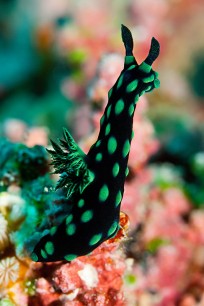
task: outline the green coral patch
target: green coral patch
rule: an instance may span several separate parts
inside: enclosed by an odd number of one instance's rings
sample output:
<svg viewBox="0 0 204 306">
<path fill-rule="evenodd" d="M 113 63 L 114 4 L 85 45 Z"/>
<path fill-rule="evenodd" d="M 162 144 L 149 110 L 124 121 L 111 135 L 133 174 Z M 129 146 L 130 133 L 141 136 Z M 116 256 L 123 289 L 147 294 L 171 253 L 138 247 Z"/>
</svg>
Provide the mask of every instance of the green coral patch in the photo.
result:
<svg viewBox="0 0 204 306">
<path fill-rule="evenodd" d="M 137 279 L 135 275 L 133 274 L 126 274 L 124 278 L 126 284 L 127 282 L 128 285 L 132 285 L 136 283 Z"/>
</svg>

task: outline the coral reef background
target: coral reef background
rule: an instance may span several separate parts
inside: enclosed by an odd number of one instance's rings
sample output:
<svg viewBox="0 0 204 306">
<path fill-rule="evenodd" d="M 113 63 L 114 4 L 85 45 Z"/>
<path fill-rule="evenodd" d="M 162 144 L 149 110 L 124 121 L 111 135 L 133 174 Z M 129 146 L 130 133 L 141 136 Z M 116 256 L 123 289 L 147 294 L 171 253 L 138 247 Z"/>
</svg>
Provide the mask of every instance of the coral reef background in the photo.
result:
<svg viewBox="0 0 204 306">
<path fill-rule="evenodd" d="M 204 22 L 203 15 L 204 5 L 202 0 L 131 0 L 127 1 L 59 0 L 0 0 L 0 306 L 22 305 L 47 306 L 65 305 L 78 306 L 88 305 L 161 306 L 204 306 L 204 83 Z M 134 136 L 129 162 L 129 169 L 122 206 L 121 223 L 124 229 L 115 239 L 105 242 L 90 255 L 80 257 L 71 262 L 35 263 L 30 260 L 25 250 L 25 244 L 38 238 L 56 219 L 60 221 L 69 210 L 63 194 L 59 192 L 52 194 L 58 177 L 51 174 L 50 158 L 45 149 L 50 146 L 49 138 L 62 137 L 62 127 L 67 127 L 86 153 L 96 139 L 99 128 L 99 121 L 108 99 L 107 93 L 114 83 L 123 65 L 124 52 L 120 37 L 120 23 L 130 27 L 134 37 L 136 57 L 142 61 L 146 56 L 152 35 L 161 43 L 161 55 L 155 64 L 160 76 L 161 85 L 160 89 L 140 99 L 134 119 Z M 37 232 L 35 228 L 40 228 L 42 233 Z"/>
</svg>

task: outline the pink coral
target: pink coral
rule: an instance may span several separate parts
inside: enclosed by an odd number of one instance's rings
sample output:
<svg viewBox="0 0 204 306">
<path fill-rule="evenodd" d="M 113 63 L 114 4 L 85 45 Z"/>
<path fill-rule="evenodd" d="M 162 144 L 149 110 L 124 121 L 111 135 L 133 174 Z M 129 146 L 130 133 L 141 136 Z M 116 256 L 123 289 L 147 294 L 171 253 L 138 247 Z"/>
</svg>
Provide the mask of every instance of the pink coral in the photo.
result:
<svg viewBox="0 0 204 306">
<path fill-rule="evenodd" d="M 37 279 L 36 288 L 35 302 L 39 301 L 44 306 L 50 305 L 56 301 L 61 301 L 65 305 L 71 305 L 75 306 L 86 305 L 100 306 L 105 305 L 112 305 L 121 306 L 125 305 L 122 289 L 122 276 L 126 268 L 126 265 L 123 257 L 120 252 L 116 251 L 118 243 L 111 243 L 105 242 L 92 253 L 88 256 L 83 256 L 76 259 L 69 263 L 60 262 L 53 264 L 45 264 L 44 267 L 45 271 L 49 271 L 49 278 L 41 277 Z M 43 276 L 43 269 L 41 269 Z"/>
<path fill-rule="evenodd" d="M 35 127 L 29 128 L 23 121 L 16 119 L 9 119 L 5 122 L 4 127 L 4 132 L 6 136 L 7 137 L 13 142 L 20 142 L 24 143 L 28 146 L 31 147 L 35 145 L 38 145 L 47 146 L 48 142 L 48 129 L 44 127 Z"/>
<path fill-rule="evenodd" d="M 27 128 L 26 124 L 20 120 L 16 119 L 9 119 L 5 122 L 4 126 L 4 130 L 6 137 L 7 137 L 12 140 L 10 141 L 16 142 L 20 142 L 24 141 L 25 136 L 25 132 Z"/>
<path fill-rule="evenodd" d="M 47 146 L 48 144 L 48 129 L 44 127 L 36 127 L 29 129 L 29 131 L 28 131 L 25 143 L 28 147 L 33 147 L 31 146 L 38 145 Z"/>
<path fill-rule="evenodd" d="M 80 260 L 78 261 L 75 260 L 72 264 L 68 263 L 63 265 L 58 269 L 56 271 L 54 275 L 53 280 L 55 284 L 63 293 L 67 293 L 68 292 L 73 291 L 78 288 L 82 287 L 82 281 L 79 276 L 78 273 L 78 271 L 82 269 L 84 266 L 84 265 Z"/>
<path fill-rule="evenodd" d="M 47 306 L 51 304 L 53 302 L 57 300 L 58 300 L 59 296 L 60 295 L 56 292 L 55 291 L 53 287 L 49 282 L 49 281 L 42 277 L 38 279 L 36 283 L 36 296 L 40 302 L 43 306 Z"/>
<path fill-rule="evenodd" d="M 130 154 L 129 157 L 129 164 L 133 171 L 137 172 L 140 168 L 142 168 L 147 161 L 150 156 L 157 151 L 159 147 L 159 143 L 154 136 L 154 129 L 152 123 L 147 119 L 146 119 L 138 113 L 134 116 L 133 127 L 133 129 L 135 136 L 132 141 Z"/>
<path fill-rule="evenodd" d="M 64 293 L 76 290 L 77 288 L 81 288 L 78 294 L 80 294 L 84 291 L 89 292 L 93 287 L 97 296 L 97 292 L 107 294 L 110 287 L 116 292 L 120 290 L 121 286 L 122 286 L 121 275 L 124 271 L 125 267 L 125 263 L 116 252 L 114 255 L 115 246 L 111 244 L 104 243 L 98 248 L 89 256 L 84 256 L 76 259 L 70 263 L 65 264 L 55 271 L 54 275 L 53 280 L 56 286 Z M 109 252 L 113 252 L 112 254 Z"/>
</svg>

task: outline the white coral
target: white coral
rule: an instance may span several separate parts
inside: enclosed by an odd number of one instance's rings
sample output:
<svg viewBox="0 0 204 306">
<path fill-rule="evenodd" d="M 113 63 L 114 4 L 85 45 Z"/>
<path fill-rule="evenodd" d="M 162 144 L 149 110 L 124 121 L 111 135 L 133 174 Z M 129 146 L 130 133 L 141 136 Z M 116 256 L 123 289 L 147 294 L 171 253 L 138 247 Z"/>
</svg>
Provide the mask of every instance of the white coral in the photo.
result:
<svg viewBox="0 0 204 306">
<path fill-rule="evenodd" d="M 21 196 L 17 194 L 13 194 L 8 192 L 1 192 L 0 197 L 0 208 L 7 207 L 12 207 L 12 206 L 17 204 L 18 205 L 22 205 L 24 204 L 24 200 L 20 197 Z"/>
<path fill-rule="evenodd" d="M 15 257 L 7 257 L 6 259 L 2 259 L 0 262 L 0 284 L 7 285 L 11 280 L 12 282 L 16 281 L 19 275 L 19 263 Z"/>
<path fill-rule="evenodd" d="M 89 288 L 93 288 L 97 286 L 98 282 L 98 273 L 96 269 L 90 264 L 86 264 L 82 270 L 78 271 L 78 274 L 81 279 L 86 285 Z"/>
<path fill-rule="evenodd" d="M 7 227 L 8 223 L 7 221 L 1 213 L 0 214 L 0 251 L 2 251 L 8 243 L 8 234 Z"/>
</svg>

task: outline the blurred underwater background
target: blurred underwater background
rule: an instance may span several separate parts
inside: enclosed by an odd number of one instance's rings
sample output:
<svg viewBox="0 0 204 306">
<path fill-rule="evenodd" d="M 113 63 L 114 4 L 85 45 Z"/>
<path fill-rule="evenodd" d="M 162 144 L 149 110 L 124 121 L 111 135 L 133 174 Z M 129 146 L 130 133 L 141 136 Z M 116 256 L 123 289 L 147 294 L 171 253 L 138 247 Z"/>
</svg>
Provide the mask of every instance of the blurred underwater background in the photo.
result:
<svg viewBox="0 0 204 306">
<path fill-rule="evenodd" d="M 74 306 L 92 305 L 125 306 L 204 306 L 204 17 L 204 4 L 202 0 L 111 0 L 96 1 L 90 0 L 0 0 L 0 306 L 24 305 L 45 306 L 69 305 Z M 129 159 L 129 169 L 122 206 L 121 222 L 125 229 L 124 236 L 105 242 L 91 254 L 77 258 L 71 262 L 37 263 L 31 261 L 25 251 L 25 243 L 39 226 L 43 230 L 56 219 L 60 221 L 69 211 L 64 197 L 60 192 L 51 197 L 50 193 L 56 185 L 57 176 L 51 174 L 50 157 L 45 149 L 50 147 L 50 139 L 62 138 L 62 127 L 67 128 L 86 153 L 97 138 L 99 127 L 99 121 L 108 100 L 107 93 L 116 80 L 123 66 L 124 48 L 120 34 L 121 23 L 127 25 L 132 31 L 134 42 L 134 54 L 140 63 L 146 58 L 153 35 L 161 44 L 161 52 L 153 68 L 159 72 L 161 87 L 140 99 L 134 118 L 134 138 Z"/>
</svg>

